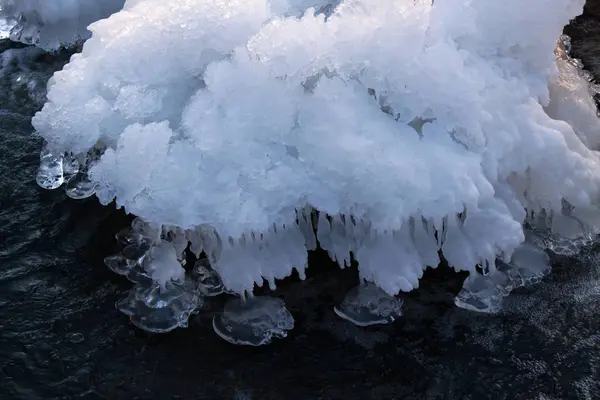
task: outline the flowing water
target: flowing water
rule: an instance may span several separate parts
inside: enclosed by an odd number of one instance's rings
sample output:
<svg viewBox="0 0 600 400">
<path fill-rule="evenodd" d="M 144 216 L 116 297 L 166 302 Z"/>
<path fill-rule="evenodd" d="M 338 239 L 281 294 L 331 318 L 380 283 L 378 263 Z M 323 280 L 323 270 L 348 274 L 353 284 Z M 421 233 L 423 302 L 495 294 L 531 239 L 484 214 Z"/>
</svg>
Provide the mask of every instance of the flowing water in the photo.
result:
<svg viewBox="0 0 600 400">
<path fill-rule="evenodd" d="M 68 60 L 69 54 L 49 55 L 1 40 L 0 89 L 0 399 L 446 399 L 600 399 L 600 245 L 587 248 L 575 258 L 553 256 L 553 274 L 533 289 L 516 292 L 507 298 L 499 315 L 478 314 L 454 307 L 453 300 L 465 276 L 443 268 L 425 273 L 421 288 L 403 297 L 403 315 L 391 325 L 360 328 L 338 317 L 333 309 L 357 281 L 355 269 L 338 270 L 320 251 L 311 255 L 307 281 L 292 279 L 281 282 L 275 295 L 284 298 L 296 325 L 287 338 L 259 348 L 233 346 L 214 334 L 210 318 L 224 306 L 219 298 L 205 304 L 203 313 L 190 318 L 190 327 L 162 335 L 148 334 L 134 327 L 114 306 L 132 285 L 106 268 L 102 259 L 118 249 L 113 235 L 131 222 L 131 218 L 112 206 L 102 208 L 94 198 L 74 202 L 61 191 L 43 191 L 35 183 L 41 140 L 32 135 L 31 117 L 44 101 L 45 80 Z M 589 1 L 585 16 L 566 30 L 573 38 L 573 51 L 597 77 L 600 72 L 600 1 Z"/>
</svg>

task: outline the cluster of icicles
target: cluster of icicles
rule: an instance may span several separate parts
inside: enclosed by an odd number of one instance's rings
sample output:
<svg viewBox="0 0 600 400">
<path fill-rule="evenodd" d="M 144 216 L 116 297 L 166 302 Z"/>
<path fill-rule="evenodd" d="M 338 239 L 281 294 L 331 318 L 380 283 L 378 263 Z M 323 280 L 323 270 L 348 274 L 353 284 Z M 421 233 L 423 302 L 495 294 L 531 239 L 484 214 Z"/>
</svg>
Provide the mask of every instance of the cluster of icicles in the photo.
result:
<svg viewBox="0 0 600 400">
<path fill-rule="evenodd" d="M 211 268 L 211 262 L 217 262 L 222 244 L 216 230 L 205 227 L 185 231 L 177 228 L 154 226 L 137 217 L 129 227 L 117 233 L 115 238 L 124 246 L 119 253 L 105 258 L 105 265 L 116 273 L 124 276 L 134 284 L 127 297 L 117 302 L 117 308 L 129 317 L 133 324 L 146 331 L 161 333 L 188 326 L 188 319 L 202 308 L 205 297 L 230 296 L 222 312 L 213 318 L 213 330 L 222 338 L 231 343 L 256 346 L 267 344 L 274 338 L 283 338 L 294 325 L 293 317 L 280 298 L 235 293 L 226 287 L 217 271 Z M 509 264 L 498 260 L 496 266 L 471 274 L 465 281 L 462 289 L 455 299 L 455 304 L 461 308 L 488 313 L 499 311 L 503 298 L 516 288 L 536 283 L 550 271 L 548 256 L 541 248 L 557 244 L 552 250 L 564 253 L 570 252 L 568 247 L 560 247 L 560 241 L 538 233 L 515 251 Z M 45 147 L 41 153 L 37 182 L 43 189 L 56 189 L 63 186 L 68 198 L 83 199 L 95 195 L 96 185 L 87 176 L 88 169 L 100 157 L 102 150 L 96 149 L 84 156 L 73 156 L 69 154 L 54 154 Z M 335 314 L 359 326 L 365 326 L 390 323 L 402 315 L 402 301 L 399 297 L 391 296 L 373 283 L 364 281 L 350 291 L 340 305 L 334 307 Z M 307 240 L 307 251 L 316 248 L 316 239 L 325 240 L 331 232 L 353 223 L 351 218 L 327 217 L 314 210 L 302 210 L 297 224 Z M 185 268 L 191 256 L 194 260 L 192 268 Z M 336 259 L 340 256 L 335 251 L 329 254 Z M 574 246 L 574 241 L 567 241 L 569 246 Z M 543 220 L 548 219 L 541 215 L 537 215 Z M 299 278 L 304 279 L 303 270 Z M 545 237 L 546 242 L 538 242 Z"/>
</svg>

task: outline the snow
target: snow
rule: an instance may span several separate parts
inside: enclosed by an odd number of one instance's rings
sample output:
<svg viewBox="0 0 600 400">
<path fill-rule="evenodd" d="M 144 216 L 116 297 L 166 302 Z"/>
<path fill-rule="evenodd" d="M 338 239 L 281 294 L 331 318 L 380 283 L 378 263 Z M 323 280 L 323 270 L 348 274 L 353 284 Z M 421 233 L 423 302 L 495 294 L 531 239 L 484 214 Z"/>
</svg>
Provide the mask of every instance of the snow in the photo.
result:
<svg viewBox="0 0 600 400">
<path fill-rule="evenodd" d="M 32 123 L 54 152 L 84 153 L 95 147 L 108 149 L 89 172 L 102 204 L 112 201 L 154 225 L 185 230 L 195 252 L 205 251 L 227 288 L 240 293 L 291 274 L 293 267 L 303 276 L 307 251 L 316 245 L 311 223 L 317 228 L 317 240 L 342 267 L 350 261 L 350 250 L 358 262 L 361 277 L 377 284 L 389 294 L 415 289 L 426 266 L 436 267 L 439 248 L 454 269 L 474 271 L 476 264 L 493 266 L 497 257 L 507 262 L 524 239 L 523 226 L 526 217 L 542 210 L 560 216 L 566 201 L 576 215 L 597 216 L 600 175 L 597 151 L 600 129 L 588 82 L 577 68 L 554 53 L 563 26 L 582 11 L 584 0 L 493 0 L 482 2 L 451 0 L 348 0 L 328 8 L 325 2 L 302 0 L 179 0 L 127 0 L 122 11 L 89 26 L 93 34 L 79 54 L 49 81 L 48 101 Z M 600 226 L 582 221 L 582 232 L 596 231 Z"/>
<path fill-rule="evenodd" d="M 63 46 L 69 45 L 89 37 L 89 33 L 85 28 L 91 23 L 108 16 L 122 8 L 125 0 L 0 0 L 0 17 L 6 17 L 18 22 L 17 27 L 12 27 L 11 40 L 21 41 L 27 44 L 35 44 L 47 50 L 53 50 Z M 4 24 L 0 23 L 0 29 L 4 30 Z"/>
</svg>

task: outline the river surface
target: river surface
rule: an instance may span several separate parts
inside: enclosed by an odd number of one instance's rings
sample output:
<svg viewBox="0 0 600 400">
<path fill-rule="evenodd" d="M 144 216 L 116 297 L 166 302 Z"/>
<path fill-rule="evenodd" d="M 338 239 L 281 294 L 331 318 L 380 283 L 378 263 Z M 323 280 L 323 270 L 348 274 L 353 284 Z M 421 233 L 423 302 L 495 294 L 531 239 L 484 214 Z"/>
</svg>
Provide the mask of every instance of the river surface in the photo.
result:
<svg viewBox="0 0 600 400">
<path fill-rule="evenodd" d="M 321 253 L 312 253 L 307 281 L 288 279 L 280 284 L 275 295 L 284 298 L 297 323 L 289 337 L 262 348 L 236 347 L 218 338 L 211 329 L 211 316 L 223 306 L 220 299 L 204 305 L 203 311 L 190 319 L 190 327 L 162 335 L 148 334 L 134 327 L 114 306 L 115 301 L 125 296 L 131 284 L 104 267 L 103 258 L 119 250 L 113 235 L 131 222 L 131 217 L 111 206 L 102 208 L 94 198 L 79 202 L 68 199 L 61 191 L 45 192 L 34 183 L 42 141 L 32 135 L 31 116 L 43 105 L 45 81 L 68 60 L 69 54 L 48 55 L 1 40 L 0 87 L 0 400 L 75 399 L 291 399 L 511 399 L 600 399 L 600 245 L 588 247 L 577 258 L 552 255 L 553 273 L 535 288 L 514 293 L 506 299 L 503 312 L 497 315 L 482 315 L 454 307 L 453 300 L 465 276 L 443 268 L 427 272 L 420 289 L 404 296 L 404 316 L 394 324 L 381 327 L 359 328 L 337 317 L 332 308 L 357 280 L 355 269 L 339 270 Z M 584 16 L 566 30 L 573 38 L 573 52 L 595 76 L 600 76 L 600 0 L 589 3 Z"/>
</svg>

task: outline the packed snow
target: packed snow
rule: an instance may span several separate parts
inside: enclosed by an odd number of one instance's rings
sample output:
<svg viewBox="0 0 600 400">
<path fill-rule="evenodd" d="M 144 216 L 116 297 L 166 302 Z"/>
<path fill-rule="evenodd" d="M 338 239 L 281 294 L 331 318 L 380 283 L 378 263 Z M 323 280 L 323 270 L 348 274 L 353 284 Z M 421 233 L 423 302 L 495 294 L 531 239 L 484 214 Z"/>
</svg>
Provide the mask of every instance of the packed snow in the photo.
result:
<svg viewBox="0 0 600 400">
<path fill-rule="evenodd" d="M 121 9 L 125 0 L 0 0 L 0 20 L 10 21 L 10 39 L 28 44 L 34 44 L 48 50 L 53 50 L 63 46 L 67 46 L 84 39 L 88 38 L 90 33 L 86 29 L 89 24 L 103 18 L 107 17 Z M 4 30 L 3 24 L 0 22 L 0 29 Z"/>
<path fill-rule="evenodd" d="M 171 280 L 185 280 L 177 263 L 187 244 L 198 258 L 204 251 L 220 285 L 239 294 L 290 275 L 294 267 L 303 278 L 308 252 L 320 245 L 343 267 L 356 259 L 361 277 L 392 295 L 417 288 L 425 268 L 439 265 L 439 249 L 452 267 L 476 274 L 477 264 L 489 273 L 506 264 L 525 239 L 523 225 L 527 221 L 569 238 L 588 237 L 599 230 L 600 127 L 588 80 L 557 43 L 564 26 L 583 9 L 584 0 L 488 0 L 348 0 L 334 3 L 321 0 L 126 0 L 122 11 L 89 26 L 92 36 L 63 69 L 49 81 L 48 101 L 32 122 L 54 159 L 75 158 L 86 168 L 85 186 L 74 193 L 95 193 L 104 205 L 112 201 L 147 224 L 143 238 L 168 254 L 142 260 L 110 259 L 118 273 L 144 276 L 164 286 Z M 98 160 L 87 155 L 93 150 L 102 154 Z M 39 16 L 60 16 L 46 10 Z"/>
</svg>

